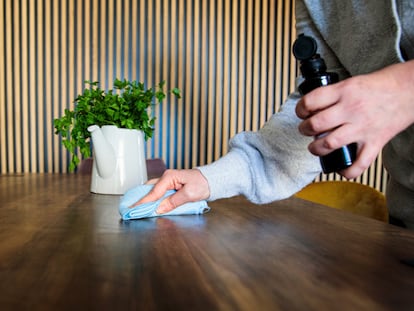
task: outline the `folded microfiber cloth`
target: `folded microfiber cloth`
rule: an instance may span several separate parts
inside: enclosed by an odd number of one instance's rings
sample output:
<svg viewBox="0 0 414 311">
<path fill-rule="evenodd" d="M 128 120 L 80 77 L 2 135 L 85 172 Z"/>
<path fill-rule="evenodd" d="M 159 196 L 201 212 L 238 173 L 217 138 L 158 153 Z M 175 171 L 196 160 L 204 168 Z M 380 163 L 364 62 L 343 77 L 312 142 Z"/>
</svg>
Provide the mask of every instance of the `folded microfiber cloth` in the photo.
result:
<svg viewBox="0 0 414 311">
<path fill-rule="evenodd" d="M 157 214 L 156 211 L 162 200 L 176 192 L 175 190 L 168 190 L 163 197 L 156 201 L 141 204 L 132 208 L 129 207 L 138 201 L 151 191 L 154 185 L 141 185 L 127 191 L 122 197 L 119 207 L 119 212 L 123 220 L 138 219 L 150 217 L 177 215 L 204 214 L 210 210 L 205 200 L 201 201 L 186 203 L 167 213 L 161 214 Z"/>
</svg>

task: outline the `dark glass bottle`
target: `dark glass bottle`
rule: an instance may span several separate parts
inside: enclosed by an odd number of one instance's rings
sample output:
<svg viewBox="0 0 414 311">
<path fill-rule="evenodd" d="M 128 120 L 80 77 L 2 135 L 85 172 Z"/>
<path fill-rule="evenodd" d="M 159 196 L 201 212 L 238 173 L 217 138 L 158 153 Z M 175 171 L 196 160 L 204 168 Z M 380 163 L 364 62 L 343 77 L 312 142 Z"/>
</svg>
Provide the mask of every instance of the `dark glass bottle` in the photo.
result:
<svg viewBox="0 0 414 311">
<path fill-rule="evenodd" d="M 300 70 L 305 80 L 300 84 L 298 88 L 301 95 L 304 95 L 318 87 L 324 86 L 338 82 L 339 79 L 337 74 L 332 72 L 328 72 L 324 61 L 317 52 L 317 45 L 315 40 L 311 37 L 300 34 L 294 43 L 293 48 L 293 53 L 296 59 L 300 61 Z M 338 172 L 351 166 L 356 159 L 357 145 L 355 142 L 336 150 L 327 155 L 320 157 L 321 165 L 324 173 Z"/>
</svg>

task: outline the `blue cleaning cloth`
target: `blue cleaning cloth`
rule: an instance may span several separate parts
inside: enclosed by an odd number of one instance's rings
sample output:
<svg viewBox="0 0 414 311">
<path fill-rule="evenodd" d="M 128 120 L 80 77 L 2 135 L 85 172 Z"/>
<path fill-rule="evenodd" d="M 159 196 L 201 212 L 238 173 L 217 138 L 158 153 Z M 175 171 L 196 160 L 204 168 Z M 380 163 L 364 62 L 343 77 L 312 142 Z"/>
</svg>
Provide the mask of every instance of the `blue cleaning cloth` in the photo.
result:
<svg viewBox="0 0 414 311">
<path fill-rule="evenodd" d="M 156 211 L 162 200 L 176 192 L 175 190 L 168 190 L 163 197 L 156 201 L 141 204 L 132 208 L 129 207 L 135 203 L 151 191 L 154 185 L 141 185 L 127 191 L 121 198 L 121 201 L 119 207 L 119 212 L 123 220 L 137 219 L 162 216 L 179 215 L 202 214 L 207 212 L 211 209 L 208 206 L 206 201 L 202 201 L 186 203 L 167 213 L 161 214 L 157 214 Z"/>
</svg>

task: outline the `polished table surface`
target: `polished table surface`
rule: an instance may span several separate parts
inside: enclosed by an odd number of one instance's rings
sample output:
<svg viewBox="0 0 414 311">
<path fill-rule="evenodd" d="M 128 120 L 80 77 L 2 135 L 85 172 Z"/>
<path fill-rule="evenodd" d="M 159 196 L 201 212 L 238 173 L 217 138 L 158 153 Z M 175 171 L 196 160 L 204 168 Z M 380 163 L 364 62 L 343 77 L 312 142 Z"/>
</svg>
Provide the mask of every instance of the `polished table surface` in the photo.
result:
<svg viewBox="0 0 414 311">
<path fill-rule="evenodd" d="M 414 267 L 401 262 L 414 258 L 414 232 L 376 221 L 293 198 L 261 206 L 254 205 L 239 197 L 208 203 L 213 210 L 203 215 L 161 217 L 134 221 L 122 221 L 118 213 L 119 196 L 93 194 L 89 192 L 89 175 L 26 174 L 22 175 L 2 175 L 0 179 L 0 310 L 414 310 Z"/>
</svg>

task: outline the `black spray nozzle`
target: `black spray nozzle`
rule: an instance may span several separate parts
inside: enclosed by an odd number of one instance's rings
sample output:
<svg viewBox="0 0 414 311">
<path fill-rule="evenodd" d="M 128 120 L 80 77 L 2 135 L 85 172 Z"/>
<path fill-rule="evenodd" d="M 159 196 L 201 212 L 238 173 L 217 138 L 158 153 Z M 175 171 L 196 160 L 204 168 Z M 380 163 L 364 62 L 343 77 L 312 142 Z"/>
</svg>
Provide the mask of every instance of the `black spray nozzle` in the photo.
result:
<svg viewBox="0 0 414 311">
<path fill-rule="evenodd" d="M 317 52 L 317 44 L 315 39 L 309 36 L 303 35 L 305 34 L 300 34 L 293 44 L 292 50 L 295 57 L 301 64 L 300 68 L 302 75 L 306 78 L 310 77 L 326 72 L 326 65 L 324 61 Z"/>
<path fill-rule="evenodd" d="M 293 44 L 293 49 L 292 47 L 293 53 L 294 55 L 297 60 L 302 61 L 307 60 L 315 56 L 317 51 L 317 44 L 314 38 L 313 38 L 309 36 L 305 36 L 304 34 L 300 34 Z"/>
</svg>

